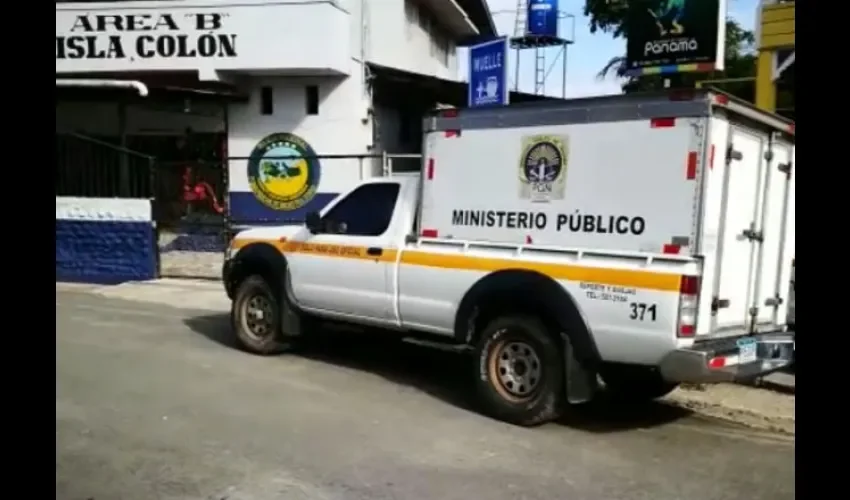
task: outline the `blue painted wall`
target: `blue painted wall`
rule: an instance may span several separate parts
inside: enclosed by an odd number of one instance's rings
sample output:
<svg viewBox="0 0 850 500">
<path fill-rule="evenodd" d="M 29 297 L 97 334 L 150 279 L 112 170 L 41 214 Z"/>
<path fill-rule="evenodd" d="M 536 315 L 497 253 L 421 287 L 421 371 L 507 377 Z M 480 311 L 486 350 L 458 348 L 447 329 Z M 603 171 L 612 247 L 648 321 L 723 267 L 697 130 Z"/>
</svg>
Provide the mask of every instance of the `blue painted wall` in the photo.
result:
<svg viewBox="0 0 850 500">
<path fill-rule="evenodd" d="M 269 223 L 282 224 L 293 223 L 297 224 L 304 222 L 306 214 L 311 211 L 319 211 L 337 196 L 337 193 L 318 193 L 308 202 L 298 209 L 286 211 L 276 210 L 260 203 L 252 192 L 229 192 L 230 206 L 230 219 L 236 224 L 250 224 L 255 223 L 260 225 Z"/>
<path fill-rule="evenodd" d="M 128 281 L 156 279 L 157 275 L 156 261 L 157 249 L 155 231 L 151 221 L 150 200 L 81 198 L 62 198 L 56 197 L 56 281 L 68 281 L 107 284 L 113 284 Z"/>
</svg>

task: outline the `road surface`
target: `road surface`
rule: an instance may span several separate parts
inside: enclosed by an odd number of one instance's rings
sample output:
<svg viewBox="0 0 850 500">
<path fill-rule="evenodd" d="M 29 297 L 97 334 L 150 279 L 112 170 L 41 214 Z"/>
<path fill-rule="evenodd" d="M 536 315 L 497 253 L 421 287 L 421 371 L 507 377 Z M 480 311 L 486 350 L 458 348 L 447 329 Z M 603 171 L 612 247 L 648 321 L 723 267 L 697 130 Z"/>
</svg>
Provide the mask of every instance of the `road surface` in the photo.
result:
<svg viewBox="0 0 850 500">
<path fill-rule="evenodd" d="M 472 500 L 626 500 L 778 500 L 794 498 L 794 442 L 701 419 L 661 404 L 633 411 L 600 406 L 560 423 L 524 430 L 488 419 L 466 408 L 469 393 L 461 375 L 471 366 L 459 355 L 374 339 L 355 343 L 353 334 L 339 334 L 315 343 L 299 355 L 264 358 L 239 352 L 230 346 L 226 316 L 100 297 L 83 293 L 57 291 L 57 457 L 56 462 L 57 500 L 133 500 L 178 499 L 229 500 Z"/>
</svg>

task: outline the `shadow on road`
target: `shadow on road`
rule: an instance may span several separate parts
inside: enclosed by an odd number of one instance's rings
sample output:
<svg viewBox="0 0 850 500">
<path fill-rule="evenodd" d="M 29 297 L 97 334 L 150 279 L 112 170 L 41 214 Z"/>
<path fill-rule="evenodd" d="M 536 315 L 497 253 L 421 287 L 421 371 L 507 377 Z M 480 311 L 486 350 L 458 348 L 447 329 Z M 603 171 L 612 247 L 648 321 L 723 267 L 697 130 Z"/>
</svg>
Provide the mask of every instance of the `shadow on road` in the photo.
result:
<svg viewBox="0 0 850 500">
<path fill-rule="evenodd" d="M 470 370 L 474 370 L 474 365 L 467 355 L 412 344 L 381 333 L 368 333 L 342 332 L 325 329 L 300 345 L 295 355 L 308 359 L 376 374 L 392 382 L 416 388 L 440 400 L 466 410 L 473 411 L 474 394 L 470 383 Z M 560 422 L 572 428 L 598 433 L 607 433 L 659 426 L 687 417 L 692 413 L 683 408 L 656 402 L 626 407 L 608 400 L 603 393 L 595 402 L 573 408 Z M 216 314 L 189 318 L 184 321 L 189 328 L 215 342 L 230 348 L 239 349 L 231 332 L 228 314 Z"/>
</svg>

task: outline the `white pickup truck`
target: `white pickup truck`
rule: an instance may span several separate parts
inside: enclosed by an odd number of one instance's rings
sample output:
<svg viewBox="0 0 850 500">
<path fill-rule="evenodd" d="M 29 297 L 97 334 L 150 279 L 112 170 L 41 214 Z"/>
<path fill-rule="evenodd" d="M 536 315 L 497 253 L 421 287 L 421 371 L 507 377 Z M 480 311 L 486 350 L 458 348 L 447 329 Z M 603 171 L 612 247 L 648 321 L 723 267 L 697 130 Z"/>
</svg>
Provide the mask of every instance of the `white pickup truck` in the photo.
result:
<svg viewBox="0 0 850 500">
<path fill-rule="evenodd" d="M 557 417 L 568 405 L 587 401 L 601 388 L 628 401 L 664 396 L 680 382 L 711 383 L 755 377 L 788 366 L 794 344 L 785 323 L 794 241 L 794 124 L 721 94 L 699 91 L 685 94 L 604 97 L 491 109 L 445 110 L 426 118 L 422 175 L 403 175 L 367 180 L 306 219 L 306 225 L 249 229 L 234 236 L 223 269 L 236 337 L 248 351 L 264 354 L 278 352 L 309 333 L 314 319 L 390 329 L 405 337 L 422 337 L 466 347 L 475 355 L 471 371 L 484 413 L 520 425 L 535 425 Z"/>
</svg>

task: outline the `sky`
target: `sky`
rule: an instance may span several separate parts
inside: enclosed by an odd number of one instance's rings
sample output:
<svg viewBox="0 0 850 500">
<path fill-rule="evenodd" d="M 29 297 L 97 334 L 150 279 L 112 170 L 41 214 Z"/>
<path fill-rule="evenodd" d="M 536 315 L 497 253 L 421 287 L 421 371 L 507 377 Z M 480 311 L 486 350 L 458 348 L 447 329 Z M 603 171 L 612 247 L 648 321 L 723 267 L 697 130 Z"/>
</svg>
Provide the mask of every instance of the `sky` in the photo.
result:
<svg viewBox="0 0 850 500">
<path fill-rule="evenodd" d="M 574 42 L 567 50 L 567 58 L 566 97 L 580 97 L 616 93 L 620 93 L 620 84 L 616 78 L 610 77 L 599 79 L 597 74 L 611 58 L 625 54 L 625 40 L 616 40 L 605 34 L 590 34 L 587 18 L 582 15 L 584 0 L 560 0 L 560 10 L 575 17 L 575 27 Z M 516 18 L 517 0 L 487 0 L 497 29 L 501 35 L 513 36 L 514 25 Z M 728 0 L 728 15 L 739 21 L 745 29 L 754 29 L 758 0 Z M 545 94 L 561 97 L 562 88 L 562 69 L 559 48 L 549 48 L 546 53 L 546 66 L 555 64 L 546 80 Z M 528 49 L 520 58 L 520 75 L 519 90 L 530 93 L 534 92 L 534 49 Z M 459 75 L 466 81 L 468 68 L 468 57 L 466 49 L 461 49 L 458 54 L 459 60 Z M 509 79 L 513 90 L 515 69 L 515 51 L 509 53 Z M 560 29 L 563 37 L 567 37 L 572 29 L 570 19 L 562 19 Z"/>
</svg>

